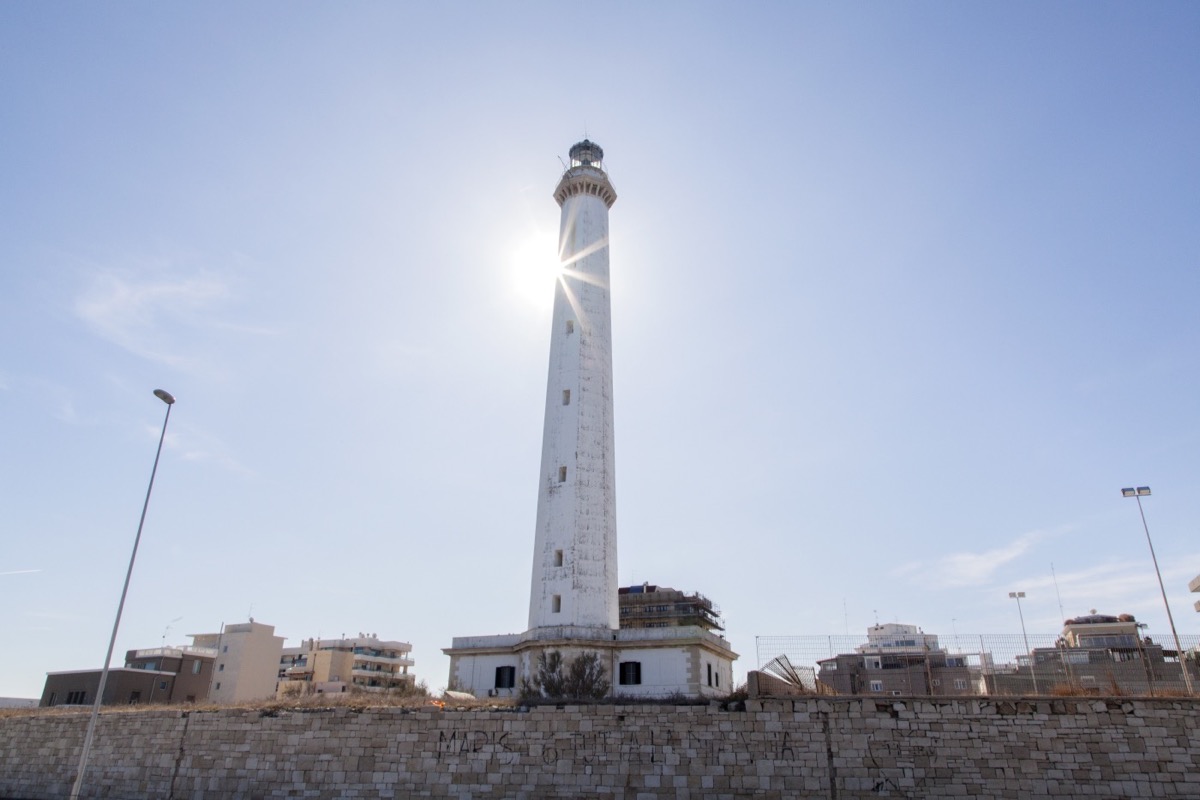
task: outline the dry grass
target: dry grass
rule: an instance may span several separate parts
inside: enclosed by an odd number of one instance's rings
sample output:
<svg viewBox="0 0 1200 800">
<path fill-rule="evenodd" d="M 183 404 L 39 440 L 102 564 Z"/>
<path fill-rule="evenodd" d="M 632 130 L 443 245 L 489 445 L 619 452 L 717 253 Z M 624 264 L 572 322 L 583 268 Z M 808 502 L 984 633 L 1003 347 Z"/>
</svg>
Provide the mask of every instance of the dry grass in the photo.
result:
<svg viewBox="0 0 1200 800">
<path fill-rule="evenodd" d="M 209 703 L 169 704 L 108 705 L 101 707 L 104 714 L 131 714 L 166 711 L 211 712 L 230 709 L 267 712 L 306 711 L 346 708 L 356 710 L 379 708 L 395 708 L 415 710 L 462 709 L 497 709 L 514 707 L 517 702 L 491 699 L 484 701 L 450 700 L 445 702 L 425 696 L 348 692 L 335 694 L 316 694 L 298 698 L 272 699 L 223 706 Z M 58 706 L 47 708 L 0 708 L 0 718 L 40 715 L 84 715 L 90 713 L 90 706 Z"/>
</svg>

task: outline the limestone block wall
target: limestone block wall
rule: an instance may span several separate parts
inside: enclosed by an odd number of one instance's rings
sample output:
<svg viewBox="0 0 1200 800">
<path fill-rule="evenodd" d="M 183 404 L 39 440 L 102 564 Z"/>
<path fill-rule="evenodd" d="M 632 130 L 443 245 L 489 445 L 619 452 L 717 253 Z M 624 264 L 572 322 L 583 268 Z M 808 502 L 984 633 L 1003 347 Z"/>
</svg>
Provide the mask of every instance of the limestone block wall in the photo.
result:
<svg viewBox="0 0 1200 800">
<path fill-rule="evenodd" d="M 155 711 L 105 713 L 99 725 L 84 796 L 94 798 L 529 798 L 599 796 L 637 800 L 664 798 L 857 798 L 1200 797 L 1200 715 L 1195 701 L 1079 698 L 1025 700 L 831 699 L 801 698 L 748 702 L 743 712 L 718 707 L 645 705 L 540 707 L 529 710 L 453 711 L 386 709 Z M 33 800 L 66 797 L 86 722 L 84 714 L 34 714 L 0 718 L 0 797 Z"/>
</svg>

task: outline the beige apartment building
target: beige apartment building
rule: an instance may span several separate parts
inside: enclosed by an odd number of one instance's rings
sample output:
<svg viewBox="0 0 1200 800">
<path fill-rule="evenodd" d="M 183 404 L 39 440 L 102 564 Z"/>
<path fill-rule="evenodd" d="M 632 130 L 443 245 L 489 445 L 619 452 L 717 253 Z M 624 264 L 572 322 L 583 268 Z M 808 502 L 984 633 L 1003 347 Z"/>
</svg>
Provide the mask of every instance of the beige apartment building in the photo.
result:
<svg viewBox="0 0 1200 800">
<path fill-rule="evenodd" d="M 249 622 L 223 626 L 219 633 L 191 634 L 194 646 L 212 648 L 216 651 L 215 664 L 209 698 L 210 702 L 223 705 L 270 698 L 275 695 L 277 670 L 283 648 L 284 638 L 274 635 L 274 626 L 254 622 L 252 617 Z"/>
<path fill-rule="evenodd" d="M 299 647 L 284 648 L 276 662 L 277 670 L 276 695 L 284 697 L 321 693 L 338 693 L 353 690 L 376 692 L 410 688 L 416 679 L 408 670 L 413 666 L 410 643 L 391 640 L 380 640 L 377 635 L 360 633 L 357 637 L 333 639 L 305 639 Z"/>
</svg>

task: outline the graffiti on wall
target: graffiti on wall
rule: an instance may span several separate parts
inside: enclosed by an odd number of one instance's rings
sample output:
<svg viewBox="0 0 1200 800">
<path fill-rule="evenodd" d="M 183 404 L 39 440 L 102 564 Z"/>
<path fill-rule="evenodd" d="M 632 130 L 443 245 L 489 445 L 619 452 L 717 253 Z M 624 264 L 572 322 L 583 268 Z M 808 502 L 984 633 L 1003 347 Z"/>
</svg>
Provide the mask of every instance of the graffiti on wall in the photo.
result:
<svg viewBox="0 0 1200 800">
<path fill-rule="evenodd" d="M 755 763 L 767 753 L 771 761 L 794 761 L 798 750 L 794 734 L 784 731 L 749 733 L 745 731 L 685 731 L 663 730 L 563 731 L 541 734 L 465 729 L 437 731 L 434 749 L 437 760 L 480 759 L 508 765 L 520 763 L 549 765 L 565 759 L 583 765 L 620 762 L 631 764 L 665 763 L 670 759 L 703 759 L 715 762 L 726 760 L 730 763 Z"/>
</svg>

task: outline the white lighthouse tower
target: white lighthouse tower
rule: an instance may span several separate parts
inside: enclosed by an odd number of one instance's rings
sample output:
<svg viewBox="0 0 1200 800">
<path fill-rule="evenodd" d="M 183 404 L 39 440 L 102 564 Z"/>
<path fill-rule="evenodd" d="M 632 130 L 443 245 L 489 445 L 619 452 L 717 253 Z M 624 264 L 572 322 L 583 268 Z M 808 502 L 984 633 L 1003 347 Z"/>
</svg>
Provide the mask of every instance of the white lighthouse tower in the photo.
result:
<svg viewBox="0 0 1200 800">
<path fill-rule="evenodd" d="M 619 625 L 613 415 L 611 313 L 609 282 L 608 212 L 617 196 L 603 168 L 603 150 L 586 139 L 570 148 L 571 165 L 563 175 L 554 194 L 561 208 L 559 246 L 562 269 L 555 287 L 529 611 L 529 628 L 572 627 L 617 629 Z"/>
<path fill-rule="evenodd" d="M 608 213 L 617 197 L 604 169 L 602 148 L 586 139 L 570 148 L 570 163 L 553 194 L 560 207 L 560 271 L 555 287 L 527 631 L 515 634 L 457 637 L 442 651 L 450 657 L 449 687 L 481 697 L 516 697 L 534 674 L 541 655 L 555 652 L 567 660 L 585 655 L 600 659 L 614 696 L 717 696 L 732 689 L 732 665 L 737 656 L 724 638 L 704 627 L 689 623 L 621 626 L 617 563 Z"/>
</svg>

